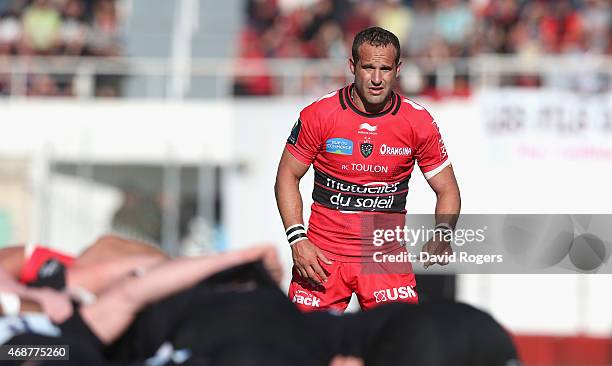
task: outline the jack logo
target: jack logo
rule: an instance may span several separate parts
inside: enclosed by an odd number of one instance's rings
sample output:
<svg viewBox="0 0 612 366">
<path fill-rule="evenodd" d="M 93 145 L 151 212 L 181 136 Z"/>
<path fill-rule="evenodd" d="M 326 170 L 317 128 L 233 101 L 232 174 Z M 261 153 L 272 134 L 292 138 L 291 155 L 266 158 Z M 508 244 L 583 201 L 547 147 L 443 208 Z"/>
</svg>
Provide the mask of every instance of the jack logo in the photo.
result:
<svg viewBox="0 0 612 366">
<path fill-rule="evenodd" d="M 410 286 L 403 286 L 403 287 L 387 289 L 376 291 L 375 290 L 373 294 L 377 303 L 385 302 L 390 301 L 394 301 L 400 299 L 414 298 L 417 296 L 415 290 Z"/>
<path fill-rule="evenodd" d="M 320 299 L 309 293 L 302 290 L 296 290 L 292 300 L 293 303 L 301 304 L 306 306 L 315 307 L 320 307 Z"/>
</svg>

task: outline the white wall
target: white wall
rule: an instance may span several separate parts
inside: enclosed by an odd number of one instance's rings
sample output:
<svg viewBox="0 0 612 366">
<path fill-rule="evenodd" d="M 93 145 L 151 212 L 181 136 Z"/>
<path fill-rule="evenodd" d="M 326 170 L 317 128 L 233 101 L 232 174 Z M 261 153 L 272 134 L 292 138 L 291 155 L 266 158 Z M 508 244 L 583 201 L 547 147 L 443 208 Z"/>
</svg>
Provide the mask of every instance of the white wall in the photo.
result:
<svg viewBox="0 0 612 366">
<path fill-rule="evenodd" d="M 180 162 L 199 164 L 203 161 L 226 163 L 231 158 L 232 144 L 232 122 L 230 118 L 231 108 L 228 103 L 213 101 L 194 103 L 94 101 L 87 102 L 59 101 L 0 101 L 0 122 L 2 126 L 2 142 L 0 146 L 0 154 L 17 154 L 30 155 L 40 153 L 52 154 L 55 159 L 93 161 L 106 163 L 121 162 L 143 163 L 165 161 L 168 157 Z"/>
<path fill-rule="evenodd" d="M 17 242 L 30 241 L 50 245 L 75 254 L 109 229 L 111 216 L 121 201 L 120 192 L 115 188 L 76 178 L 64 177 L 52 177 L 49 173 L 49 164 L 53 161 L 71 161 L 84 163 L 159 164 L 168 161 L 193 165 L 202 163 L 231 164 L 233 148 L 231 109 L 227 103 L 215 101 L 192 103 L 98 101 L 78 102 L 71 100 L 34 100 L 0 102 L 0 120 L 2 139 L 0 146 L 0 156 L 24 159 L 32 164 L 26 189 L 31 193 L 32 214 L 29 235 L 13 238 Z"/>
</svg>

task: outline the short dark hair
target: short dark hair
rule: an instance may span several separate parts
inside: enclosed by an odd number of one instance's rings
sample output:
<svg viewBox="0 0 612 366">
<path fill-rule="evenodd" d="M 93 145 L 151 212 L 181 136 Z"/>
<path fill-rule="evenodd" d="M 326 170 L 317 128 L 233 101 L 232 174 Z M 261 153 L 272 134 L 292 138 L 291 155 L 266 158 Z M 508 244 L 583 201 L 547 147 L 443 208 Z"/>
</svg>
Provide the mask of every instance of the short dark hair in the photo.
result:
<svg viewBox="0 0 612 366">
<path fill-rule="evenodd" d="M 398 38 L 391 32 L 380 27 L 370 27 L 359 32 L 355 37 L 352 46 L 352 57 L 354 62 L 360 61 L 358 51 L 360 46 L 365 43 L 369 44 L 376 47 L 385 47 L 391 44 L 396 50 L 396 54 L 395 61 L 396 65 L 399 64 L 400 54 L 400 43 Z"/>
</svg>

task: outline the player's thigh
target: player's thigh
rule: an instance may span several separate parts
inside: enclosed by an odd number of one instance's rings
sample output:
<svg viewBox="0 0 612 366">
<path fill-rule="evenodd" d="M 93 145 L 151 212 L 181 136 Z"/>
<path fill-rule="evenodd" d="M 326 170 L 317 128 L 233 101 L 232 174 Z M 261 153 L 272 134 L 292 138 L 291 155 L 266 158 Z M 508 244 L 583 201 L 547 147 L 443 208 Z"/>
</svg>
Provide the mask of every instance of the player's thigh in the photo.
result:
<svg viewBox="0 0 612 366">
<path fill-rule="evenodd" d="M 308 280 L 301 277 L 295 268 L 293 268 L 291 281 L 288 294 L 290 300 L 302 311 L 307 312 L 314 311 L 333 310 L 343 312 L 347 307 L 353 292 L 345 282 L 341 274 L 341 267 L 345 264 L 335 261 L 330 265 L 321 262 L 321 265 L 328 275 L 328 280 L 321 285 L 314 284 Z"/>
</svg>

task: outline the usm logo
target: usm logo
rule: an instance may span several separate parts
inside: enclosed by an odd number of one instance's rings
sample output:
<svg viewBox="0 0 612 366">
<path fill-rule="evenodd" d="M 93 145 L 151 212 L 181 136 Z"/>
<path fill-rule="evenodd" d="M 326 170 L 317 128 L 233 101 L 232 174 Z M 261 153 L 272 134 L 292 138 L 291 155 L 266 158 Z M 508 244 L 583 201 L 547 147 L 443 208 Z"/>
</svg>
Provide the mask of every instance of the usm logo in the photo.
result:
<svg viewBox="0 0 612 366">
<path fill-rule="evenodd" d="M 411 286 L 405 286 L 401 287 L 380 290 L 373 293 L 376 301 L 376 303 L 398 300 L 399 299 L 416 298 L 416 293 Z"/>
</svg>

